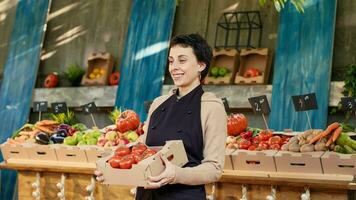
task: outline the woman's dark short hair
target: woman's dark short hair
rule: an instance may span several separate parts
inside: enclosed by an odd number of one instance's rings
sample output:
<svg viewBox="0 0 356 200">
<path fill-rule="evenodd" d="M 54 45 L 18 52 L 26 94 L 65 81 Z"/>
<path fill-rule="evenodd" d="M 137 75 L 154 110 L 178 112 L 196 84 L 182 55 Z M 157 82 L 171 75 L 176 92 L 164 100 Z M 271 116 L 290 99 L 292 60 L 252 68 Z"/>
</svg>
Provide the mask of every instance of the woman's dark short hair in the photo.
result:
<svg viewBox="0 0 356 200">
<path fill-rule="evenodd" d="M 198 62 L 202 62 L 206 64 L 206 68 L 201 72 L 201 81 L 205 78 L 208 73 L 210 65 L 212 58 L 212 50 L 210 46 L 209 46 L 204 38 L 198 34 L 181 34 L 183 35 L 178 35 L 172 38 L 170 43 L 170 47 L 173 47 L 178 45 L 184 47 L 190 47 L 192 48 L 194 53 L 197 58 Z"/>
</svg>

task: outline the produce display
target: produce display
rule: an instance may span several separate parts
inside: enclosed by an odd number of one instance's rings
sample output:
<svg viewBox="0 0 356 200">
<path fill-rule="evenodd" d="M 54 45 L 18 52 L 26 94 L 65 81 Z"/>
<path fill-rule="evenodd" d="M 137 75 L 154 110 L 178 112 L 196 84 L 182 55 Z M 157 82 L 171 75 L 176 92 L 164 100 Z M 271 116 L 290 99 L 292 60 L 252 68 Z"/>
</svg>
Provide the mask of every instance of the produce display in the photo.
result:
<svg viewBox="0 0 356 200">
<path fill-rule="evenodd" d="M 114 155 L 107 161 L 110 165 L 110 166 L 114 168 L 125 169 L 131 169 L 133 165 L 138 163 L 142 160 L 156 154 L 157 151 L 153 149 L 149 149 L 145 144 L 139 143 L 131 147 L 124 146 L 116 148 Z"/>
<path fill-rule="evenodd" d="M 225 77 L 229 72 L 230 74 L 230 70 L 228 68 L 224 67 L 215 66 L 211 68 L 210 67 L 210 71 L 209 75 L 212 77 L 218 78 L 219 77 Z"/>
<path fill-rule="evenodd" d="M 93 70 L 89 73 L 88 78 L 91 79 L 96 79 L 100 78 L 105 75 L 106 71 L 105 69 L 100 67 L 95 67 L 97 68 L 93 68 Z"/>
</svg>

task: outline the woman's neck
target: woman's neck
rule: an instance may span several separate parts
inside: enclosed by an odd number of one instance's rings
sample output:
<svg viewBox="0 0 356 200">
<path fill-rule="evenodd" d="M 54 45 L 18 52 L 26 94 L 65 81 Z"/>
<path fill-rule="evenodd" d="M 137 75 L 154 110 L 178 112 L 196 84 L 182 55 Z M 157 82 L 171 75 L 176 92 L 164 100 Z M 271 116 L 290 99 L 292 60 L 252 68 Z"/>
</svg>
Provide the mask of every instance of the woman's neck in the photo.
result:
<svg viewBox="0 0 356 200">
<path fill-rule="evenodd" d="M 183 97 L 184 96 L 190 92 L 194 89 L 199 85 L 200 85 L 200 82 L 198 81 L 194 81 L 194 82 L 187 86 L 184 86 L 178 87 L 179 91 L 179 97 Z"/>
</svg>

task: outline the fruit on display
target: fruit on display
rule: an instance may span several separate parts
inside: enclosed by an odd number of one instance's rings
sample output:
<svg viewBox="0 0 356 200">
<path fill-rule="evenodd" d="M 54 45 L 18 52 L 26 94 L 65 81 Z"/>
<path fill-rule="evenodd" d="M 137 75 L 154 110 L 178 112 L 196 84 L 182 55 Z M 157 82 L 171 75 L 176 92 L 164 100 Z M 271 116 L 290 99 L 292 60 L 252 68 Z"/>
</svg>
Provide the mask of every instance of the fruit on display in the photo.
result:
<svg viewBox="0 0 356 200">
<path fill-rule="evenodd" d="M 132 110 L 127 110 L 123 112 L 122 112 L 116 121 L 116 126 L 118 131 L 122 133 L 124 133 L 131 130 L 136 130 L 138 127 L 140 123 L 140 120 L 138 115 Z"/>
<path fill-rule="evenodd" d="M 215 77 L 216 78 L 220 77 L 224 77 L 228 74 L 230 73 L 229 69 L 225 67 L 214 66 L 210 68 L 209 76 Z"/>
<path fill-rule="evenodd" d="M 50 73 L 52 74 L 48 74 L 45 79 L 44 82 L 44 87 L 47 88 L 53 88 L 57 86 L 58 86 L 59 80 L 58 74 L 56 73 Z"/>
<path fill-rule="evenodd" d="M 263 73 L 259 72 L 261 71 L 255 68 L 248 68 L 243 75 L 244 78 L 250 78 L 254 77 L 259 76 Z"/>
<path fill-rule="evenodd" d="M 131 147 L 124 146 L 122 147 L 118 147 L 115 151 L 114 155 L 107 161 L 110 165 L 111 167 L 121 169 L 131 169 L 133 165 L 138 163 L 142 160 L 156 154 L 157 151 L 153 149 L 148 148 L 145 144 L 141 143 L 139 143 Z"/>
<path fill-rule="evenodd" d="M 233 115 L 228 116 L 227 127 L 227 131 L 228 135 L 232 136 L 236 136 L 238 135 L 246 129 L 248 125 L 248 121 L 246 117 L 242 114 L 231 114 Z"/>
<path fill-rule="evenodd" d="M 120 74 L 119 72 L 115 72 L 110 74 L 108 82 L 109 82 L 109 85 L 118 85 L 120 80 Z"/>
<path fill-rule="evenodd" d="M 281 135 L 274 135 L 272 131 L 268 130 L 263 130 L 255 128 L 247 128 L 246 131 L 245 131 L 241 133 L 237 136 L 231 136 L 231 135 L 227 137 L 226 146 L 227 148 L 232 149 L 242 149 L 254 151 L 258 151 L 271 149 L 276 150 L 280 150 L 282 145 L 287 143 L 291 136 Z"/>
<path fill-rule="evenodd" d="M 100 67 L 95 67 L 95 69 L 94 67 L 90 73 L 89 72 L 88 78 L 91 79 L 96 79 L 100 78 L 105 75 L 106 71 L 104 68 Z"/>
</svg>

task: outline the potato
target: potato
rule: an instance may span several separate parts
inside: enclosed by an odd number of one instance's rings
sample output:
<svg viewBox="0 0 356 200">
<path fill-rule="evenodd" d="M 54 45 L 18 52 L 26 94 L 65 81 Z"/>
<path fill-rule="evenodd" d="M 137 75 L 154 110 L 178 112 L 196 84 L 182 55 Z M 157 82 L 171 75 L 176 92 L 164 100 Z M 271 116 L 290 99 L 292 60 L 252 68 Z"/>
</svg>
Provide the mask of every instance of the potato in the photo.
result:
<svg viewBox="0 0 356 200">
<path fill-rule="evenodd" d="M 326 151 L 327 150 L 326 143 L 323 141 L 318 141 L 315 145 L 314 147 L 315 151 Z"/>
<path fill-rule="evenodd" d="M 299 152 L 300 150 L 300 145 L 296 143 L 290 143 L 288 147 L 288 150 L 294 152 Z"/>
<path fill-rule="evenodd" d="M 300 147 L 300 152 L 313 152 L 314 150 L 314 145 L 312 144 L 305 144 Z"/>
<path fill-rule="evenodd" d="M 288 143 L 283 145 L 282 144 L 281 149 L 283 151 L 288 151 L 289 149 L 289 144 Z"/>
</svg>

